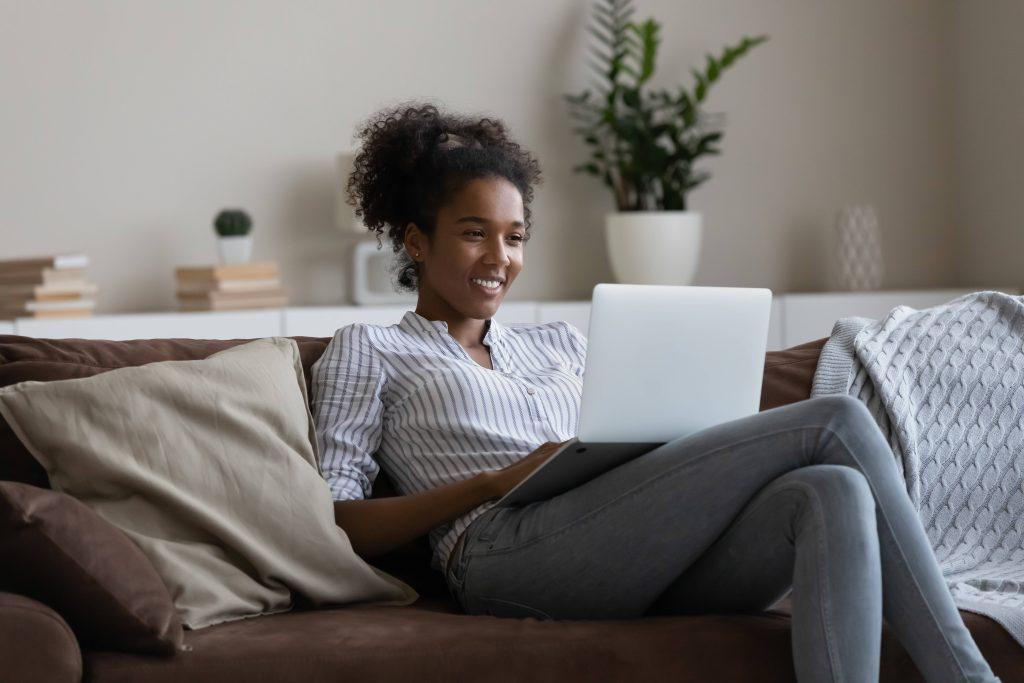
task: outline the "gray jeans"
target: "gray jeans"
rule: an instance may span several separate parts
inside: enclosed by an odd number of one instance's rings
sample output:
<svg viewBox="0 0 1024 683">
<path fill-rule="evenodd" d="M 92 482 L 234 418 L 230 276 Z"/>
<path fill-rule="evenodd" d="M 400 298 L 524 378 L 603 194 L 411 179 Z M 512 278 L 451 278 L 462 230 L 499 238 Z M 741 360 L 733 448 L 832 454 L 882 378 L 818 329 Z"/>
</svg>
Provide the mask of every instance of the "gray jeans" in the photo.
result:
<svg viewBox="0 0 1024 683">
<path fill-rule="evenodd" d="M 800 681 L 878 681 L 883 614 L 927 681 L 997 681 L 966 628 L 946 586 L 927 537 L 908 496 L 890 448 L 868 411 L 857 399 L 841 396 L 808 400 L 745 417 L 667 443 L 555 498 L 519 507 L 491 509 L 472 522 L 447 577 L 450 592 L 468 614 L 559 619 L 623 619 L 666 614 L 749 612 L 767 609 L 792 588 L 792 639 L 795 670 Z"/>
</svg>

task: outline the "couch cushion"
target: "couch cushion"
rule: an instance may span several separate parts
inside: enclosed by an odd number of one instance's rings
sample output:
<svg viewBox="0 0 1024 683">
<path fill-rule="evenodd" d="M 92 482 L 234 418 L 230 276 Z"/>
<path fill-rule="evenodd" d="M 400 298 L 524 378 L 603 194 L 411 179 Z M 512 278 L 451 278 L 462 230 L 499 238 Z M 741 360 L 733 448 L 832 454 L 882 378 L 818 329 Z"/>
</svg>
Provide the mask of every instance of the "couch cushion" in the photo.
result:
<svg viewBox="0 0 1024 683">
<path fill-rule="evenodd" d="M 91 682 L 106 683 L 142 680 L 153 683 L 188 680 L 194 683 L 264 680 L 278 682 L 312 683 L 343 680 L 406 681 L 649 681 L 793 681 L 788 618 L 780 615 L 657 617 L 624 621 L 545 621 L 464 615 L 448 600 L 422 600 L 412 607 L 350 606 L 343 609 L 283 614 L 215 626 L 186 635 L 191 649 L 170 662 L 106 653 L 86 653 Z"/>
<path fill-rule="evenodd" d="M 0 589 L 29 596 L 54 608 L 69 622 L 79 640 L 88 647 L 155 654 L 172 654 L 182 643 L 183 631 L 170 595 L 149 560 L 124 534 L 84 504 L 66 494 L 15 482 L 0 482 L 0 558 Z"/>
<path fill-rule="evenodd" d="M 790 624 L 787 605 L 756 615 L 659 616 L 635 620 L 559 621 L 463 615 L 450 599 L 428 598 L 408 607 L 352 606 L 343 609 L 295 612 L 220 625 L 185 635 L 192 649 L 171 660 L 132 657 L 113 653 L 89 652 L 85 654 L 93 683 L 117 683 L 139 680 L 156 683 L 186 680 L 194 683 L 263 680 L 310 683 L 344 680 L 487 681 L 640 681 L 645 680 L 794 682 L 791 655 Z M 985 617 L 963 612 L 964 619 L 996 674 L 1006 683 L 1024 683 L 1024 652 L 1000 626 Z M 890 629 L 883 632 L 881 683 L 920 683 L 924 681 Z"/>
<path fill-rule="evenodd" d="M 192 628 L 291 607 L 293 590 L 316 604 L 373 601 L 407 605 L 419 597 L 410 587 L 370 566 L 354 552 L 347 537 L 335 523 L 330 492 L 317 467 L 313 427 L 297 344 L 288 338 L 268 338 L 229 348 L 200 361 L 176 360 L 116 369 L 96 376 L 49 382 L 25 382 L 0 389 L 0 412 L 32 453 L 45 465 L 53 487 L 80 499 L 122 530 L 142 549 L 167 584 L 183 622 Z"/>
</svg>

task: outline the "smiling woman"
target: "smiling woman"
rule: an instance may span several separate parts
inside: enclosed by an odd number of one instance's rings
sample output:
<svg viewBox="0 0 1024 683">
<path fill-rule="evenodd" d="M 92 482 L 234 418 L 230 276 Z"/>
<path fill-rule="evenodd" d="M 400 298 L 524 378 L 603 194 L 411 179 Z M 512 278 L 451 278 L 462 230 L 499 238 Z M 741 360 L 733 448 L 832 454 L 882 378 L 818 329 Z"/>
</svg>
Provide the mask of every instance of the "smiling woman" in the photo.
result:
<svg viewBox="0 0 1024 683">
<path fill-rule="evenodd" d="M 469 614 L 550 619 L 613 619 L 670 614 L 762 611 L 792 590 L 794 668 L 801 681 L 877 681 L 883 614 L 928 681 L 997 681 L 959 616 L 886 440 L 863 403 L 849 397 L 823 397 L 757 413 L 670 441 L 557 496 L 525 506 L 497 507 L 496 502 L 577 434 L 588 340 L 567 322 L 504 325 L 493 318 L 506 292 L 523 268 L 533 186 L 540 178 L 536 161 L 508 137 L 500 121 L 447 116 L 429 105 L 381 112 L 360 130 L 363 145 L 347 188 L 370 230 L 387 233 L 400 260 L 399 285 L 418 291 L 417 306 L 393 326 L 354 324 L 340 329 L 312 369 L 312 405 L 323 473 L 333 496 L 336 521 L 361 557 L 374 557 L 429 532 L 433 567 L 444 572 L 451 595 Z M 370 499 L 374 479 L 383 468 L 402 495 Z"/>
<path fill-rule="evenodd" d="M 446 319 L 452 335 L 471 346 L 479 343 L 483 322 L 494 314 L 522 267 L 525 242 L 529 239 L 533 190 L 541 177 L 539 165 L 532 155 L 509 137 L 504 122 L 491 118 L 476 118 L 444 113 L 431 104 L 411 104 L 380 112 L 364 123 L 357 134 L 362 144 L 347 186 L 349 199 L 366 225 L 380 236 L 386 233 L 398 258 L 397 288 L 420 293 L 417 312 L 430 319 Z"/>
</svg>

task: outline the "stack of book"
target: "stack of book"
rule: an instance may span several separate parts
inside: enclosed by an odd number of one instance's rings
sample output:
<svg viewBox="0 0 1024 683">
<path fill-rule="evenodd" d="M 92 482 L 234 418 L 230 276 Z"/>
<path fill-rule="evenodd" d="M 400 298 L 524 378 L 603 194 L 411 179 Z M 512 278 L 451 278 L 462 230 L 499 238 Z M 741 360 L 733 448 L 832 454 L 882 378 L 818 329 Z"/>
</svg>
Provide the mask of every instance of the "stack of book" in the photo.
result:
<svg viewBox="0 0 1024 683">
<path fill-rule="evenodd" d="M 287 305 L 287 297 L 281 286 L 280 276 L 277 264 L 273 262 L 196 267 L 182 267 L 176 269 L 178 299 L 180 310 L 187 311 L 262 308 L 279 308 Z"/>
<path fill-rule="evenodd" d="M 0 261 L 0 319 L 70 317 L 82 317 L 91 315 L 95 307 L 96 285 L 86 280 L 87 256 L 82 254 L 71 254 L 17 259 Z"/>
</svg>

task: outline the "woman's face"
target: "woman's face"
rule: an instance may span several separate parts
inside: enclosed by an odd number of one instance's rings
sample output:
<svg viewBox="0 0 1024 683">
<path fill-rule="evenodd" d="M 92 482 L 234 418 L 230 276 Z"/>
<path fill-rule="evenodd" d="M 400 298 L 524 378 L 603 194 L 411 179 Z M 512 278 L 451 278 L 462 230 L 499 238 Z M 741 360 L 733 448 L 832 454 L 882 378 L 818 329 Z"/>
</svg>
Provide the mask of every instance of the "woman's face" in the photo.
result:
<svg viewBox="0 0 1024 683">
<path fill-rule="evenodd" d="M 519 190 L 507 179 L 491 177 L 468 181 L 437 214 L 435 233 L 429 241 L 417 230 L 406 231 L 406 248 L 412 258 L 420 262 L 420 301 L 432 305 L 445 304 L 466 318 L 489 319 L 496 313 L 510 286 L 523 267 L 525 230 L 523 201 Z M 497 281 L 498 286 L 491 288 L 478 281 Z"/>
</svg>

